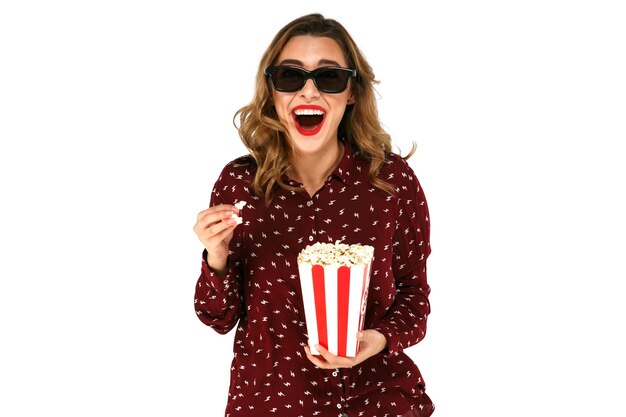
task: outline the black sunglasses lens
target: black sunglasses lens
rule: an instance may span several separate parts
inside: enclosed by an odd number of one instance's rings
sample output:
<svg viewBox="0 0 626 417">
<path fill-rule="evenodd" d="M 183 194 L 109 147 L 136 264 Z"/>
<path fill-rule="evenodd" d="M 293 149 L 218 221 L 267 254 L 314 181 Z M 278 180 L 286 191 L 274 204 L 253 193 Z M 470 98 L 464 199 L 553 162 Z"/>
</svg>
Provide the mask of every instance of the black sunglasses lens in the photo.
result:
<svg viewBox="0 0 626 417">
<path fill-rule="evenodd" d="M 305 79 L 305 75 L 302 71 L 295 68 L 290 68 L 278 68 L 274 71 L 272 78 L 275 88 L 280 91 L 288 92 L 292 92 L 300 90 L 304 84 Z"/>
<path fill-rule="evenodd" d="M 322 68 L 312 72 L 312 74 L 298 68 L 290 67 L 273 67 L 269 72 L 275 89 L 282 92 L 295 92 L 303 88 L 307 79 L 312 76 L 317 87 L 320 91 L 328 93 L 339 93 L 345 90 L 349 79 L 351 75 L 350 71 L 334 68 Z"/>
<path fill-rule="evenodd" d="M 325 92 L 331 93 L 336 92 L 340 92 L 346 89 L 350 73 L 348 71 L 344 71 L 337 69 L 325 69 L 318 71 L 315 77 L 315 81 L 319 89 Z"/>
</svg>

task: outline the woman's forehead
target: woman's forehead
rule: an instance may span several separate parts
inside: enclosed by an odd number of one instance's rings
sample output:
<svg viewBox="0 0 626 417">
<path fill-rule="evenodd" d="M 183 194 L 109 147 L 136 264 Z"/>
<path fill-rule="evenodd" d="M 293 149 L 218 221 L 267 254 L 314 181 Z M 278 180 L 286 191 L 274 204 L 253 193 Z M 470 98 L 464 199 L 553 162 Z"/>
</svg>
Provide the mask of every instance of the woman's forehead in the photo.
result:
<svg viewBox="0 0 626 417">
<path fill-rule="evenodd" d="M 279 64 L 297 65 L 306 68 L 310 67 L 315 68 L 322 66 L 346 66 L 346 61 L 343 51 L 337 42 L 333 38 L 305 35 L 300 35 L 292 38 L 286 43 L 278 57 L 277 62 Z"/>
</svg>

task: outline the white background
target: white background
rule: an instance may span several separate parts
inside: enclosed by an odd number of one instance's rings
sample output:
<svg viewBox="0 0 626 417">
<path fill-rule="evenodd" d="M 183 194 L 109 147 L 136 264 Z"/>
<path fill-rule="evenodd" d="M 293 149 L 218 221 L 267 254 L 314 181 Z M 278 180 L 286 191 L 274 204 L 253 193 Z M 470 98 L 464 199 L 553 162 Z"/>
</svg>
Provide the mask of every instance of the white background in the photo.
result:
<svg viewBox="0 0 626 417">
<path fill-rule="evenodd" d="M 0 326 L 0 416 L 222 416 L 226 400 L 233 333 L 222 337 L 196 320 L 192 298 L 200 267 L 201 244 L 192 232 L 195 216 L 208 205 L 210 190 L 222 165 L 245 152 L 231 121 L 235 111 L 250 101 L 258 60 L 277 30 L 292 19 L 316 10 L 346 25 L 376 71 L 381 119 L 403 153 L 416 141 L 417 153 L 410 161 L 425 190 L 431 210 L 433 252 L 429 262 L 432 310 L 426 340 L 407 351 L 422 370 L 439 416 L 625 416 L 624 268 L 624 142 L 626 138 L 626 15 L 616 1 L 448 1 L 404 3 L 352 1 L 272 2 L 128 1 L 5 1 L 0 7 Z"/>
</svg>

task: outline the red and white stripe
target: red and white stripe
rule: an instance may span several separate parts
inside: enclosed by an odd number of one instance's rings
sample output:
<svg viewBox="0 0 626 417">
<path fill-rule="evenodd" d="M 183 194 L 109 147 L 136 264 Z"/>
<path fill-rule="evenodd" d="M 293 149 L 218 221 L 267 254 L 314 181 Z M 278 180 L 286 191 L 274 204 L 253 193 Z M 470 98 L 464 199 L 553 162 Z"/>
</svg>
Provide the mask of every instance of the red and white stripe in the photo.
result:
<svg viewBox="0 0 626 417">
<path fill-rule="evenodd" d="M 363 325 L 370 277 L 371 262 L 364 266 L 342 267 L 303 264 L 299 264 L 300 281 L 302 290 L 309 345 L 312 354 L 320 354 L 314 345 L 320 344 L 337 356 L 354 357 L 358 353 L 357 332 L 363 329 Z"/>
</svg>

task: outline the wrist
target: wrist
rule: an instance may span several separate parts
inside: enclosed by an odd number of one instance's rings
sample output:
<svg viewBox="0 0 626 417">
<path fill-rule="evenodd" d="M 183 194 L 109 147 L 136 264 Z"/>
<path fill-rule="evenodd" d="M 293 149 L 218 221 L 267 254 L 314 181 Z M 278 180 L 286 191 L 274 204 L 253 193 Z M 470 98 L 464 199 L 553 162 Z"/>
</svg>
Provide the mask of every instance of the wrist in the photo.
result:
<svg viewBox="0 0 626 417">
<path fill-rule="evenodd" d="M 205 250 L 206 254 L 204 258 L 207 265 L 212 272 L 217 275 L 225 275 L 228 270 L 228 258 L 222 260 L 213 258 Z"/>
</svg>

